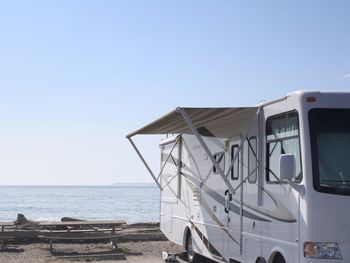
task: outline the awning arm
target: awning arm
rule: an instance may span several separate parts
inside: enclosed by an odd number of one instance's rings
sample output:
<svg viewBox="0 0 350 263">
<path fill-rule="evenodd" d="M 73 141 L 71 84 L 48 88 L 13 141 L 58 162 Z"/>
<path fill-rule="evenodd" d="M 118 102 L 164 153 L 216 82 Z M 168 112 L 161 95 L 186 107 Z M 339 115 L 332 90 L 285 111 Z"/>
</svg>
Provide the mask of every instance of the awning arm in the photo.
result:
<svg viewBox="0 0 350 263">
<path fill-rule="evenodd" d="M 135 144 L 132 140 L 131 137 L 127 137 L 127 138 L 130 142 L 133 147 L 141 160 L 154 180 L 157 185 L 160 190 L 161 188 L 161 186 L 154 174 L 153 172 L 145 160 Z"/>
<path fill-rule="evenodd" d="M 214 158 L 208 147 L 201 136 L 198 131 L 194 125 L 192 121 L 185 110 L 186 109 L 181 108 L 177 108 L 176 111 L 177 112 L 181 113 L 182 116 L 193 133 L 196 137 L 199 142 L 211 161 L 222 178 L 225 183 L 226 181 L 226 184 L 230 191 L 233 193 L 234 191 L 233 187 L 227 181 L 227 179 L 224 173 L 219 164 Z"/>
</svg>

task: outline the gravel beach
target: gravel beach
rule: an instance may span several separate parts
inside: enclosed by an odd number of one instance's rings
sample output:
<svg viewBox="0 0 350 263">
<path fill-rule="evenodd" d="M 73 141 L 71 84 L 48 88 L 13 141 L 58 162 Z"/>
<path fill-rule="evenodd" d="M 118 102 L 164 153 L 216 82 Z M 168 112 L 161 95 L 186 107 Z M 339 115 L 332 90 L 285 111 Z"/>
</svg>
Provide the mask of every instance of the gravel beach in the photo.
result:
<svg viewBox="0 0 350 263">
<path fill-rule="evenodd" d="M 187 262 L 182 260 L 184 251 L 183 248 L 168 241 L 143 241 L 141 242 L 130 242 L 120 243 L 117 251 L 111 251 L 111 246 L 107 243 L 97 243 L 91 244 L 87 243 L 81 244 L 54 244 L 55 251 L 51 254 L 46 243 L 42 243 L 22 244 L 14 246 L 10 245 L 8 249 L 0 252 L 0 262 L 12 263 L 39 263 L 54 262 L 63 263 L 75 261 L 82 262 L 112 262 L 153 263 L 164 262 L 161 257 L 163 251 L 167 251 L 177 254 L 178 262 Z"/>
<path fill-rule="evenodd" d="M 86 241 L 56 241 L 53 244 L 53 251 L 50 253 L 48 240 L 41 240 L 38 236 L 38 232 L 32 233 L 16 229 L 15 233 L 25 235 L 26 237 L 20 238 L 13 242 L 9 242 L 4 250 L 0 250 L 0 263 L 37 263 L 56 262 L 60 263 L 73 262 L 113 262 L 148 263 L 156 263 L 165 262 L 162 258 L 162 252 L 166 251 L 172 254 L 175 254 L 179 263 L 187 262 L 184 248 L 167 240 L 165 236 L 160 232 L 159 223 L 154 223 L 142 223 L 126 225 L 124 229 L 120 231 L 116 250 L 112 250 L 112 246 L 110 242 Z M 204 259 L 200 261 L 204 263 L 212 261 Z M 71 234 L 76 235 L 72 232 Z"/>
</svg>

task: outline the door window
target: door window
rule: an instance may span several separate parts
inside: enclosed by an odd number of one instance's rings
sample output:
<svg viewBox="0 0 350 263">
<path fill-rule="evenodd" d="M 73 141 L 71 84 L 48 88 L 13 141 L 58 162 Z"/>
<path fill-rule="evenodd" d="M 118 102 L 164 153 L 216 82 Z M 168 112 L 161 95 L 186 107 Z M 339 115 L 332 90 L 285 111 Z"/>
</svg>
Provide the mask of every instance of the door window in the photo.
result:
<svg viewBox="0 0 350 263">
<path fill-rule="evenodd" d="M 234 180 L 238 180 L 239 176 L 239 145 L 237 144 L 233 145 L 232 144 L 231 151 L 231 162 L 233 161 L 234 157 L 236 157 L 235 161 L 233 163 L 231 170 L 231 179 Z"/>
</svg>

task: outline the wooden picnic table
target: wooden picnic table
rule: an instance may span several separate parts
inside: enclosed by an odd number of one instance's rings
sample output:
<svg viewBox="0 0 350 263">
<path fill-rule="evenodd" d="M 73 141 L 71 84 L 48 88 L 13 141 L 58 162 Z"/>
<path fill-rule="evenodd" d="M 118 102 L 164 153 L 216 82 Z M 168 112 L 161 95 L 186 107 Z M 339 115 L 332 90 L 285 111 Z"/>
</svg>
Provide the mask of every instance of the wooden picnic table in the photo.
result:
<svg viewBox="0 0 350 263">
<path fill-rule="evenodd" d="M 95 228 L 100 227 L 109 227 L 112 229 L 111 234 L 114 234 L 117 227 L 122 227 L 126 225 L 126 221 L 122 220 L 99 220 L 97 221 L 75 221 L 55 222 L 49 222 L 51 221 L 45 222 L 39 222 L 39 226 L 43 227 L 47 227 L 51 230 L 56 227 L 70 227 L 72 228 L 67 231 L 69 232 L 73 230 L 74 229 L 89 228 L 94 229 L 97 231 L 99 231 Z"/>
<path fill-rule="evenodd" d="M 38 238 L 49 240 L 49 248 L 51 253 L 53 250 L 53 242 L 61 240 L 62 241 L 87 240 L 110 240 L 112 244 L 112 249 L 115 250 L 117 246 L 117 239 L 116 230 L 121 230 L 126 223 L 124 220 L 100 220 L 98 221 L 76 221 L 54 222 L 40 222 L 39 225 L 41 227 L 47 227 L 50 231 L 49 235 L 40 234 Z M 54 228 L 58 227 L 66 227 L 68 228 L 65 232 L 61 233 L 54 233 Z M 111 228 L 111 234 L 107 234 L 100 231 L 98 227 L 107 228 Z M 82 231 L 88 229 L 95 231 L 91 234 L 87 233 L 82 233 Z"/>
<path fill-rule="evenodd" d="M 99 220 L 95 221 L 66 221 L 62 222 L 58 221 L 35 222 L 39 232 L 37 237 L 44 239 L 49 240 L 50 246 L 50 252 L 52 249 L 53 241 L 62 240 L 62 241 L 75 240 L 100 240 L 107 239 L 111 240 L 113 246 L 115 249 L 117 238 L 116 231 L 122 230 L 125 225 L 126 225 L 126 221 L 122 220 Z M 17 225 L 12 222 L 0 222 L 1 229 L 0 236 L 0 244 L 2 249 L 4 248 L 7 240 L 14 239 L 16 235 L 16 231 L 5 231 L 5 228 L 10 227 L 12 228 Z M 111 233 L 108 234 L 101 232 L 107 229 L 111 229 Z M 42 228 L 47 228 L 50 232 L 48 233 L 42 230 Z M 64 228 L 58 231 L 54 231 L 58 228 Z M 84 231 L 91 231 L 94 233 L 87 233 Z"/>
</svg>

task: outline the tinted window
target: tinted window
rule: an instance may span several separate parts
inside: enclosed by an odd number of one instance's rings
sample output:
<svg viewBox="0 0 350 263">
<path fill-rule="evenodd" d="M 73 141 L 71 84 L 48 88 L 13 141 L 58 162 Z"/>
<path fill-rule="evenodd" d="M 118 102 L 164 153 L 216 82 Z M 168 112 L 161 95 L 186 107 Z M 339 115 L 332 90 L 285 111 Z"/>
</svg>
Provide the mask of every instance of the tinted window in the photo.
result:
<svg viewBox="0 0 350 263">
<path fill-rule="evenodd" d="M 312 109 L 309 113 L 309 121 L 312 155 L 313 173 L 314 185 L 315 189 L 319 191 L 340 194 L 350 195 L 350 109 Z"/>
</svg>

